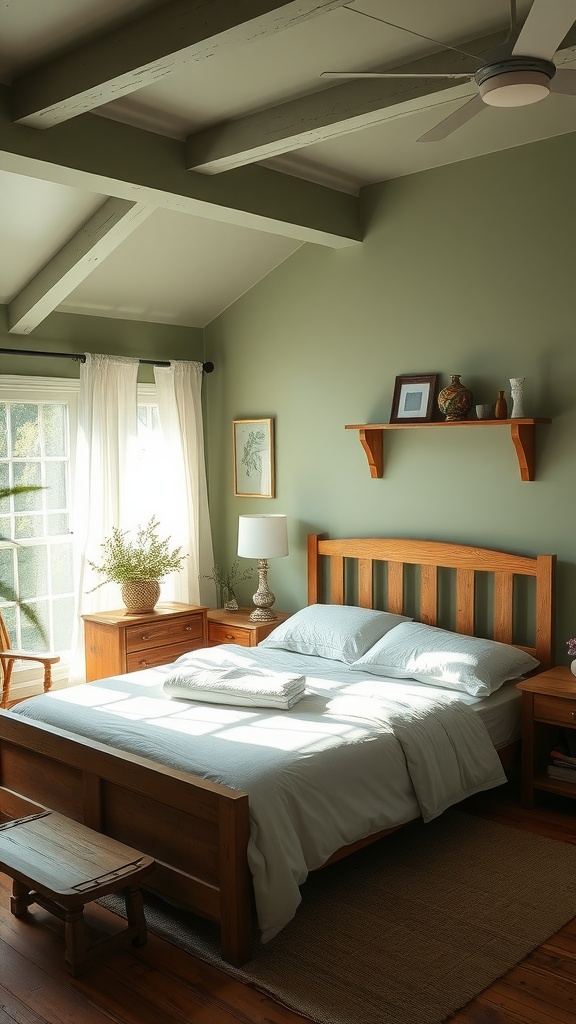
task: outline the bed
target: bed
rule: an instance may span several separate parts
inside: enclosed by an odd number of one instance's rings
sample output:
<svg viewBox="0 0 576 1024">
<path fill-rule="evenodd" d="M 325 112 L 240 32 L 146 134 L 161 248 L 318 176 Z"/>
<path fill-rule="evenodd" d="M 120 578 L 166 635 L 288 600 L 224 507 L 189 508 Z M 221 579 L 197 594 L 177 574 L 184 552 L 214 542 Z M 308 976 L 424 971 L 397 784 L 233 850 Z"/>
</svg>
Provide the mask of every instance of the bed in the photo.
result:
<svg viewBox="0 0 576 1024">
<path fill-rule="evenodd" d="M 253 905 L 263 901 L 253 864 L 261 852 L 254 842 L 260 796 L 248 769 L 250 758 L 245 756 L 233 785 L 220 782 L 221 770 L 184 771 L 177 752 L 180 745 L 192 745 L 198 759 L 202 750 L 200 718 L 208 731 L 228 717 L 227 751 L 242 752 L 247 713 L 242 709 L 199 705 L 164 695 L 163 735 L 168 737 L 166 763 L 142 754 L 129 737 L 138 732 L 142 702 L 154 700 L 159 708 L 167 666 L 31 699 L 0 715 L 0 810 L 5 817 L 19 816 L 48 806 L 155 857 L 157 863 L 150 887 L 175 902 L 220 924 L 222 958 L 239 965 L 253 956 Z M 547 668 L 552 664 L 555 556 L 526 557 L 447 543 L 371 538 L 330 539 L 313 534 L 308 540 L 308 604 L 358 609 L 386 609 L 391 615 L 408 617 L 360 655 L 359 663 L 404 628 L 441 626 L 463 637 L 486 636 L 530 659 L 520 666 Z M 306 677 L 306 697 L 288 712 L 273 712 L 283 731 L 310 725 L 330 686 L 328 728 L 339 730 L 346 721 L 347 744 L 321 743 L 320 770 L 337 779 L 335 807 L 348 802 L 355 815 L 360 796 L 369 804 L 364 823 L 351 825 L 334 814 L 327 838 L 306 833 L 306 870 L 318 868 L 394 830 L 422 813 L 418 786 L 426 788 L 426 759 L 414 790 L 405 772 L 411 757 L 410 739 L 398 741 L 388 725 L 378 730 L 373 725 L 373 705 L 364 713 L 377 688 L 380 716 L 383 688 L 406 694 L 419 686 L 408 674 L 384 678 L 370 667 L 268 646 L 266 641 L 259 656 L 272 672 L 298 668 Z M 461 715 L 466 729 L 481 719 L 502 764 L 506 764 L 517 744 L 518 700 L 514 685 L 501 686 L 495 694 L 454 700 L 448 684 L 426 686 L 426 701 L 438 698 L 447 716 Z M 348 758 L 362 733 L 381 759 L 374 768 L 349 768 Z M 105 732 L 79 734 L 72 715 L 78 704 L 93 704 L 87 718 L 105 720 Z M 380 773 L 390 776 L 396 811 L 376 808 Z M 207 652 L 222 657 L 247 657 L 247 653 L 230 645 Z M 297 891 L 306 872 L 292 862 L 287 866 Z M 501 784 L 492 764 L 478 788 Z M 356 791 L 343 789 L 343 781 L 357 773 Z M 279 845 L 290 846 L 293 836 L 279 834 Z M 268 723 L 256 714 L 257 729 L 268 729 Z M 314 782 L 314 795 L 328 793 Z M 268 921 L 269 938 L 278 922 Z M 238 780 L 247 780 L 246 789 L 238 788 Z M 347 766 L 338 776 L 336 763 Z"/>
</svg>

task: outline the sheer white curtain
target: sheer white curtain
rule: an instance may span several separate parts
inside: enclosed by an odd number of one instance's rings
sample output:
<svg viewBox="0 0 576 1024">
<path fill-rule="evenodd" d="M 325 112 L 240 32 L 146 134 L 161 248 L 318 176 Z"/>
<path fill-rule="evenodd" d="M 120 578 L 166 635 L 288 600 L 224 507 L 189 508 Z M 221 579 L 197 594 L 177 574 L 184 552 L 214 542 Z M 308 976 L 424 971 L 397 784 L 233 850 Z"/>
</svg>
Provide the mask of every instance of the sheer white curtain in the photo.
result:
<svg viewBox="0 0 576 1024">
<path fill-rule="evenodd" d="M 202 579 L 203 575 L 210 573 L 213 565 L 213 552 L 206 483 L 201 395 L 202 377 L 202 364 L 198 362 L 174 361 L 168 366 L 154 366 L 154 373 L 162 439 L 162 458 L 159 472 L 161 476 L 156 485 L 159 499 L 163 501 L 163 507 L 159 509 L 159 517 L 166 526 L 174 546 L 180 546 L 186 557 L 182 571 L 173 575 L 166 583 L 171 586 L 173 599 L 188 603 L 215 605 L 215 594 L 213 582 Z"/>
<path fill-rule="evenodd" d="M 138 428 L 137 379 L 139 361 L 135 359 L 102 355 L 86 354 L 86 361 L 81 363 L 73 520 L 77 597 L 77 611 L 70 681 L 76 682 L 84 678 L 83 625 L 80 614 L 120 607 L 117 584 L 106 584 L 95 591 L 89 592 L 102 580 L 87 563 L 100 561 L 102 541 L 114 527 L 129 528 L 134 524 L 134 510 L 131 506 L 134 489 L 131 482 Z"/>
</svg>

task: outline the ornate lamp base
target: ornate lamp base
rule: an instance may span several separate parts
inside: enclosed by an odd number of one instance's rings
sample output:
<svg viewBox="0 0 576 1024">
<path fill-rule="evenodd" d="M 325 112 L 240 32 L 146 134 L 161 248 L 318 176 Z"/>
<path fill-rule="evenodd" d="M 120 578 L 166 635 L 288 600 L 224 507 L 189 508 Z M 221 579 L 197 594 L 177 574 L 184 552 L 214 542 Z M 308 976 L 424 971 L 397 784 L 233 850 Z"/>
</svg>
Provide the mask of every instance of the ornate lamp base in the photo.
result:
<svg viewBox="0 0 576 1024">
<path fill-rule="evenodd" d="M 253 603 L 256 606 L 250 615 L 250 621 L 259 622 L 271 621 L 277 618 L 276 614 L 270 609 L 275 601 L 275 595 L 269 590 L 267 578 L 268 570 L 268 563 L 266 559 L 258 559 L 258 569 L 259 583 L 257 591 L 253 596 Z"/>
</svg>

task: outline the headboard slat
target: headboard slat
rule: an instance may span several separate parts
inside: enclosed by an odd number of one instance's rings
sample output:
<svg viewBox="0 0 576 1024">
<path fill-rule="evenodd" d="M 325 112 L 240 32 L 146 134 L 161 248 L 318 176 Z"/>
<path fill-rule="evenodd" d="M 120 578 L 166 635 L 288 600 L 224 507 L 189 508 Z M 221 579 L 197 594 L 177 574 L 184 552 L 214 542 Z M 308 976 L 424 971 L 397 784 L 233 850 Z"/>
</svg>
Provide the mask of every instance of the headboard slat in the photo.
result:
<svg viewBox="0 0 576 1024">
<path fill-rule="evenodd" d="M 427 565 L 420 566 L 420 595 L 419 600 L 420 616 L 420 620 L 429 625 L 436 625 L 438 618 L 438 570 L 437 566 Z"/>
<path fill-rule="evenodd" d="M 331 603 L 336 604 L 343 604 L 345 600 L 344 575 L 344 558 L 341 556 L 332 556 L 330 560 L 330 593 Z"/>
<path fill-rule="evenodd" d="M 388 564 L 388 610 L 392 612 L 402 614 L 404 609 L 404 566 L 402 562 L 390 561 Z"/>
<path fill-rule="evenodd" d="M 511 644 L 513 635 L 513 577 L 499 571 L 494 577 L 494 613 L 493 638 L 501 643 Z"/>
<path fill-rule="evenodd" d="M 374 605 L 373 588 L 373 563 L 372 559 L 359 559 L 358 566 L 358 602 L 360 607 L 371 609 Z"/>
<path fill-rule="evenodd" d="M 475 574 L 473 570 L 466 568 L 456 570 L 456 631 L 466 635 L 474 635 L 475 618 L 474 609 L 474 584 Z"/>
</svg>

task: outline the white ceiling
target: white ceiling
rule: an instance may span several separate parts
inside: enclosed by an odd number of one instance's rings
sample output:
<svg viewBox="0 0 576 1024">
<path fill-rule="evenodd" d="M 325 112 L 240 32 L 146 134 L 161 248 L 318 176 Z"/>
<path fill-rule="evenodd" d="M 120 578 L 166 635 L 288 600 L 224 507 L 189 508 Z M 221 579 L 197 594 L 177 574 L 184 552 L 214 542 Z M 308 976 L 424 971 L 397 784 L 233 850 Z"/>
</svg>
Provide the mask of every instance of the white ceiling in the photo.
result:
<svg viewBox="0 0 576 1024">
<path fill-rule="evenodd" d="M 479 63 L 420 36 L 473 52 L 486 50 L 485 36 L 504 40 L 509 24 L 508 0 L 353 0 L 293 0 L 289 3 L 240 0 L 7 0 L 0 7 L 0 236 L 0 302 L 8 305 L 10 329 L 15 336 L 41 329 L 42 320 L 53 310 L 203 327 L 306 241 L 334 247 L 356 243 L 360 237 L 357 195 L 361 186 L 575 130 L 576 96 L 552 95 L 532 106 L 512 109 L 488 108 L 442 142 L 424 144 L 417 139 L 476 92 L 475 83 L 426 81 L 417 85 L 379 80 L 341 82 L 319 77 L 326 70 L 382 70 L 421 60 L 424 70 L 475 70 Z M 555 57 L 556 64 L 576 68 L 571 33 Z M 568 9 L 569 19 L 576 21 L 576 0 L 542 0 Z M 519 21 L 531 10 L 531 0 L 517 0 Z M 420 35 L 383 24 L 381 18 Z"/>
</svg>

